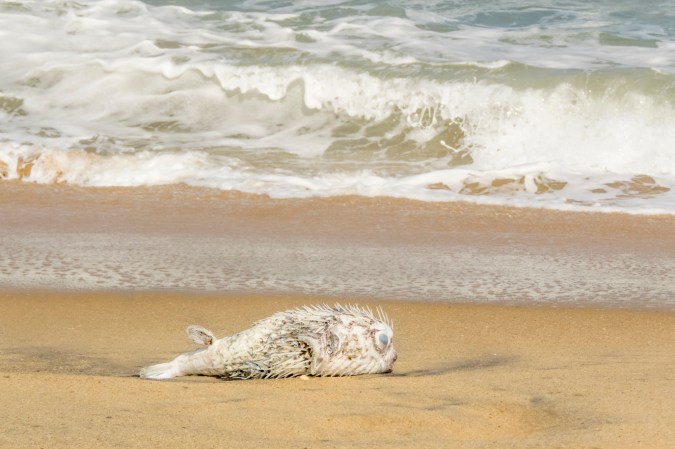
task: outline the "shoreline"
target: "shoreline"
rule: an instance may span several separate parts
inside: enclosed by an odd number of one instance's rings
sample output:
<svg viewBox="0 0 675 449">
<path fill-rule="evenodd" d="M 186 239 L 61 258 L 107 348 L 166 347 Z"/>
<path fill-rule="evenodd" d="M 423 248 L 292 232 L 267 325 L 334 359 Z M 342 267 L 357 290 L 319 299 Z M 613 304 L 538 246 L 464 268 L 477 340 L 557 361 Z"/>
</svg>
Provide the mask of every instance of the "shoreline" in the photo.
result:
<svg viewBox="0 0 675 449">
<path fill-rule="evenodd" d="M 671 398 L 675 392 L 674 368 L 675 314 L 666 312 L 559 308 L 473 304 L 450 304 L 391 301 L 381 303 L 394 323 L 394 344 L 400 356 L 391 374 L 349 377 L 242 381 L 223 381 L 207 377 L 188 377 L 167 381 L 149 381 L 136 377 L 141 366 L 164 361 L 193 348 L 183 333 L 188 324 L 202 324 L 220 336 L 237 332 L 274 312 L 305 304 L 326 302 L 324 297 L 186 295 L 173 292 L 106 292 L 52 293 L 26 291 L 20 294 L 0 292 L 0 424 L 0 447 L 186 447 L 334 447 L 351 448 L 372 446 L 473 448 L 495 446 L 506 448 L 538 447 L 665 448 L 675 444 Z M 354 301 L 374 307 L 373 301 Z"/>
<path fill-rule="evenodd" d="M 275 199 L 265 195 L 190 186 L 184 184 L 132 187 L 86 187 L 63 184 L 38 184 L 3 179 L 0 183 L 0 204 L 11 206 L 16 212 L 1 217 L 0 226 L 17 230 L 45 230 L 45 224 L 35 219 L 49 216 L 55 220 L 48 225 L 70 232 L 103 228 L 136 233 L 153 232 L 181 233 L 197 231 L 212 234 L 238 232 L 238 227 L 245 219 L 258 225 L 245 232 L 266 232 L 295 233 L 289 226 L 298 223 L 300 217 L 323 225 L 315 231 L 334 236 L 346 236 L 355 229 L 351 226 L 341 231 L 329 223 L 346 212 L 354 213 L 359 220 L 358 225 L 375 223 L 380 216 L 399 212 L 400 221 L 383 223 L 378 231 L 401 233 L 407 226 L 416 225 L 426 236 L 440 232 L 447 235 L 452 228 L 465 232 L 471 230 L 491 230 L 495 222 L 499 222 L 502 231 L 516 233 L 553 234 L 563 232 L 579 232 L 590 237 L 600 237 L 608 232 L 623 236 L 641 229 L 647 238 L 656 230 L 665 230 L 667 249 L 675 248 L 675 231 L 671 227 L 675 222 L 675 214 L 633 214 L 626 212 L 559 210 L 517 205 L 486 205 L 463 201 L 438 202 L 390 197 L 369 197 L 353 195 L 323 197 Z M 268 226 L 261 220 L 278 212 L 284 213 L 275 216 L 284 226 Z M 443 216 L 452 216 L 452 224 L 438 221 Z M 167 216 L 178 219 L 170 223 L 160 219 Z M 200 220 L 185 219 L 188 212 Z M 149 217 L 147 212 L 159 213 L 157 217 Z M 176 210 L 175 205 L 186 207 L 184 211 Z M 612 242 L 630 246 L 630 242 Z M 232 217 L 227 217 L 226 211 L 234 213 Z M 216 215 L 220 222 L 214 222 Z"/>
<path fill-rule="evenodd" d="M 673 273 L 675 269 L 675 217 L 553 212 L 541 210 L 431 203 L 381 198 L 346 197 L 321 199 L 283 200 L 183 186 L 136 188 L 90 188 L 0 183 L 0 243 L 6 251 L 0 261 L 0 288 L 91 290 L 158 290 L 248 294 L 283 294 L 454 302 L 539 304 L 675 310 Z"/>
</svg>

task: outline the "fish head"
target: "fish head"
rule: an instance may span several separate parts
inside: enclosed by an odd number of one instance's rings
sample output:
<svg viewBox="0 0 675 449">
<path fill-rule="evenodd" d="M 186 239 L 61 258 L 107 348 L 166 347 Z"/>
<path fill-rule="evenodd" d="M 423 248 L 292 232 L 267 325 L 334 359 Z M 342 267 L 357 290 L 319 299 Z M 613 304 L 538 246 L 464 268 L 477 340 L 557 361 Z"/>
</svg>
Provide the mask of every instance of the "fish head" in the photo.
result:
<svg viewBox="0 0 675 449">
<path fill-rule="evenodd" d="M 312 355 L 311 374 L 323 376 L 345 376 L 391 372 L 398 356 L 393 343 L 394 335 L 393 330 L 388 323 L 369 316 L 354 316 L 346 315 L 336 320 L 323 331 Z"/>
</svg>

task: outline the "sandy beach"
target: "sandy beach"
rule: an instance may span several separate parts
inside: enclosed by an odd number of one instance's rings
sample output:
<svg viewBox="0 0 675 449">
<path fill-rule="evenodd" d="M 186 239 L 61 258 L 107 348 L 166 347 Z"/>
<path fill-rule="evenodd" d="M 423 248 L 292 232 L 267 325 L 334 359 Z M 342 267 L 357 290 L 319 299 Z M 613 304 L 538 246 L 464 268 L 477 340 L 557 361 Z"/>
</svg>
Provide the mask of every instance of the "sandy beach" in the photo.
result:
<svg viewBox="0 0 675 449">
<path fill-rule="evenodd" d="M 77 293 L 17 292 L 1 294 L 0 342 L 0 446 L 20 448 L 151 447 L 326 447 L 595 448 L 675 448 L 673 397 L 675 393 L 675 316 L 671 313 L 607 310 L 534 308 L 507 306 L 389 302 L 383 305 L 395 323 L 395 345 L 400 354 L 393 374 L 343 378 L 321 378 L 254 381 L 223 381 L 199 376 L 168 381 L 149 381 L 134 377 L 141 366 L 170 358 L 193 347 L 183 334 L 187 323 L 201 323 L 221 335 L 235 332 L 272 312 L 307 303 L 322 303 L 326 298 L 278 297 L 235 297 L 153 293 Z"/>
<path fill-rule="evenodd" d="M 675 352 L 675 317 L 669 304 L 660 303 L 671 292 L 675 226 L 672 217 L 564 213 L 539 210 L 355 198 L 279 200 L 188 188 L 99 189 L 2 183 L 1 194 L 0 237 L 5 250 L 0 261 L 0 447 L 26 448 L 129 447 L 268 447 L 637 448 L 675 448 Z M 137 378 L 140 367 L 164 361 L 193 348 L 183 332 L 187 324 L 202 324 L 221 336 L 236 332 L 274 312 L 299 305 L 336 302 L 383 306 L 393 320 L 398 358 L 392 374 L 344 378 L 321 378 L 256 381 L 226 381 L 198 376 L 163 382 Z M 215 266 L 223 261 L 215 256 L 247 241 L 251 251 L 231 253 L 224 263 L 240 262 L 261 252 L 267 257 L 250 266 L 251 273 L 277 262 L 266 251 L 271 240 L 294 249 L 291 257 L 281 251 L 292 277 L 312 277 L 361 257 L 348 274 L 359 281 L 357 270 L 391 260 L 403 267 L 388 280 L 425 267 L 412 264 L 414 254 L 429 251 L 430 281 L 469 274 L 440 261 L 437 254 L 473 251 L 460 262 L 486 265 L 475 275 L 475 297 L 462 295 L 461 284 L 446 284 L 456 300 L 438 299 L 413 283 L 423 300 L 409 301 L 392 294 L 384 299 L 349 293 L 334 295 L 263 292 L 286 272 L 259 272 L 269 282 L 247 292 L 175 287 L 176 278 L 200 279 L 199 256 Z M 165 289 L 141 288 L 164 264 L 179 268 L 194 264 L 199 270 L 167 271 Z M 124 288 L 91 288 L 114 275 Z M 387 274 L 373 267 L 363 285 Z M 62 279 L 83 284 L 83 288 L 63 288 Z M 345 246 L 352 256 L 343 258 L 334 243 Z M 304 274 L 304 257 L 318 269 Z M 232 271 L 213 272 L 225 280 Z M 333 266 L 324 261 L 338 254 Z M 527 270 L 540 274 L 523 278 Z M 525 278 L 532 284 L 517 286 Z"/>
<path fill-rule="evenodd" d="M 632 1 L 393 1 L 0 0 L 0 449 L 176 448 L 599 449 L 675 449 L 675 0 L 643 3 Z M 392 321 L 397 359 L 392 372 L 346 377 L 303 376 L 271 380 L 234 380 L 203 376 L 151 381 L 174 372 L 155 367 L 210 341 L 208 332 L 185 334 L 189 325 L 202 325 L 219 337 L 232 335 L 273 314 L 298 306 L 355 305 L 384 311 Z M 350 370 L 364 343 L 385 354 L 386 372 L 392 359 L 389 329 L 374 323 L 365 341 L 320 331 L 311 327 Z M 273 337 L 284 332 L 276 328 L 263 343 L 274 361 L 245 359 L 239 372 L 287 373 L 294 361 L 276 361 L 290 353 Z M 304 355 L 317 355 L 317 346 L 300 338 L 289 345 Z M 312 369 L 326 369 L 326 358 L 313 357 Z M 227 348 L 247 358 L 244 343 Z M 363 362 L 364 371 L 374 371 L 378 360 Z M 204 369 L 192 358 L 187 369 Z"/>
</svg>

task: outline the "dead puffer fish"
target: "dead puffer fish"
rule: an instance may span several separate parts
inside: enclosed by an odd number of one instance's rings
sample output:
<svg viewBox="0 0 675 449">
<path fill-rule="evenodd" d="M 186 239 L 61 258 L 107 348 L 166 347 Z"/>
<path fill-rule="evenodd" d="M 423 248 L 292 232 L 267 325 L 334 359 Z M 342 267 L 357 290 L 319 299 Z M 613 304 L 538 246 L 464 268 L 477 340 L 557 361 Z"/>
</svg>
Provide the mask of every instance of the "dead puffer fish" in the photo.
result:
<svg viewBox="0 0 675 449">
<path fill-rule="evenodd" d="M 180 355 L 170 362 L 150 366 L 141 370 L 140 377 L 151 379 L 164 379 L 188 375 L 205 375 L 236 379 L 282 378 L 305 375 L 318 376 L 346 376 L 390 372 L 397 357 L 393 344 L 392 325 L 380 307 L 377 318 L 370 310 L 355 306 L 308 306 L 277 313 L 253 324 L 252 328 L 217 340 L 212 332 L 199 326 L 188 326 L 187 331 L 190 340 L 207 347 Z"/>
</svg>

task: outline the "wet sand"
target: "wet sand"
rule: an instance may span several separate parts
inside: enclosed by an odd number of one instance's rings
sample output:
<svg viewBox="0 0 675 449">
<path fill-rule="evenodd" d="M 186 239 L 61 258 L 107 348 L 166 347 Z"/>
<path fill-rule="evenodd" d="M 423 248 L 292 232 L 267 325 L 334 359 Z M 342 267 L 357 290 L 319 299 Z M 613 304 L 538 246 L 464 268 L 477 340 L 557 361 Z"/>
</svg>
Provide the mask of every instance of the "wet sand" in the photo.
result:
<svg viewBox="0 0 675 449">
<path fill-rule="evenodd" d="M 92 189 L 2 182 L 0 186 L 0 378 L 0 447 L 34 448 L 121 447 L 290 447 L 615 448 L 675 448 L 675 314 L 673 308 L 675 249 L 675 217 L 555 212 L 526 209 L 359 198 L 280 200 L 183 187 L 123 189 Z M 233 333 L 274 312 L 298 305 L 335 301 L 383 305 L 395 323 L 395 344 L 400 356 L 391 375 L 231 382 L 197 376 L 164 382 L 142 380 L 135 376 L 142 366 L 164 361 L 193 348 L 183 332 L 187 324 L 202 324 L 220 335 Z M 241 275 L 240 290 L 216 283 Z M 409 286 L 409 290 L 386 290 L 389 282 Z M 312 293 L 327 285 L 330 297 Z M 412 292 L 422 301 L 401 300 Z M 377 299 L 368 293 L 386 292 Z"/>
<path fill-rule="evenodd" d="M 282 448 L 314 447 L 593 448 L 675 448 L 675 355 L 675 314 L 666 312 L 393 302 L 383 304 L 395 324 L 395 345 L 400 355 L 392 374 L 339 378 L 319 378 L 251 381 L 225 381 L 195 376 L 168 381 L 149 381 L 134 377 L 141 366 L 169 359 L 194 347 L 184 336 L 185 325 L 198 322 L 222 336 L 243 329 L 254 320 L 289 307 L 332 300 L 306 297 L 193 295 L 174 293 L 67 293 L 25 291 L 0 293 L 0 447 L 28 448 L 145 447 L 259 447 Z"/>
<path fill-rule="evenodd" d="M 275 293 L 369 297 L 385 300 L 398 299 L 461 302 L 486 302 L 667 309 L 675 312 L 675 216 L 632 216 L 624 214 L 576 213 L 453 203 L 428 203 L 398 199 L 349 197 L 282 200 L 179 186 L 134 188 L 86 188 L 58 185 L 38 185 L 4 182 L 0 186 L 0 246 L 5 251 L 0 260 L 0 288 L 178 290 L 238 293 Z"/>
</svg>

